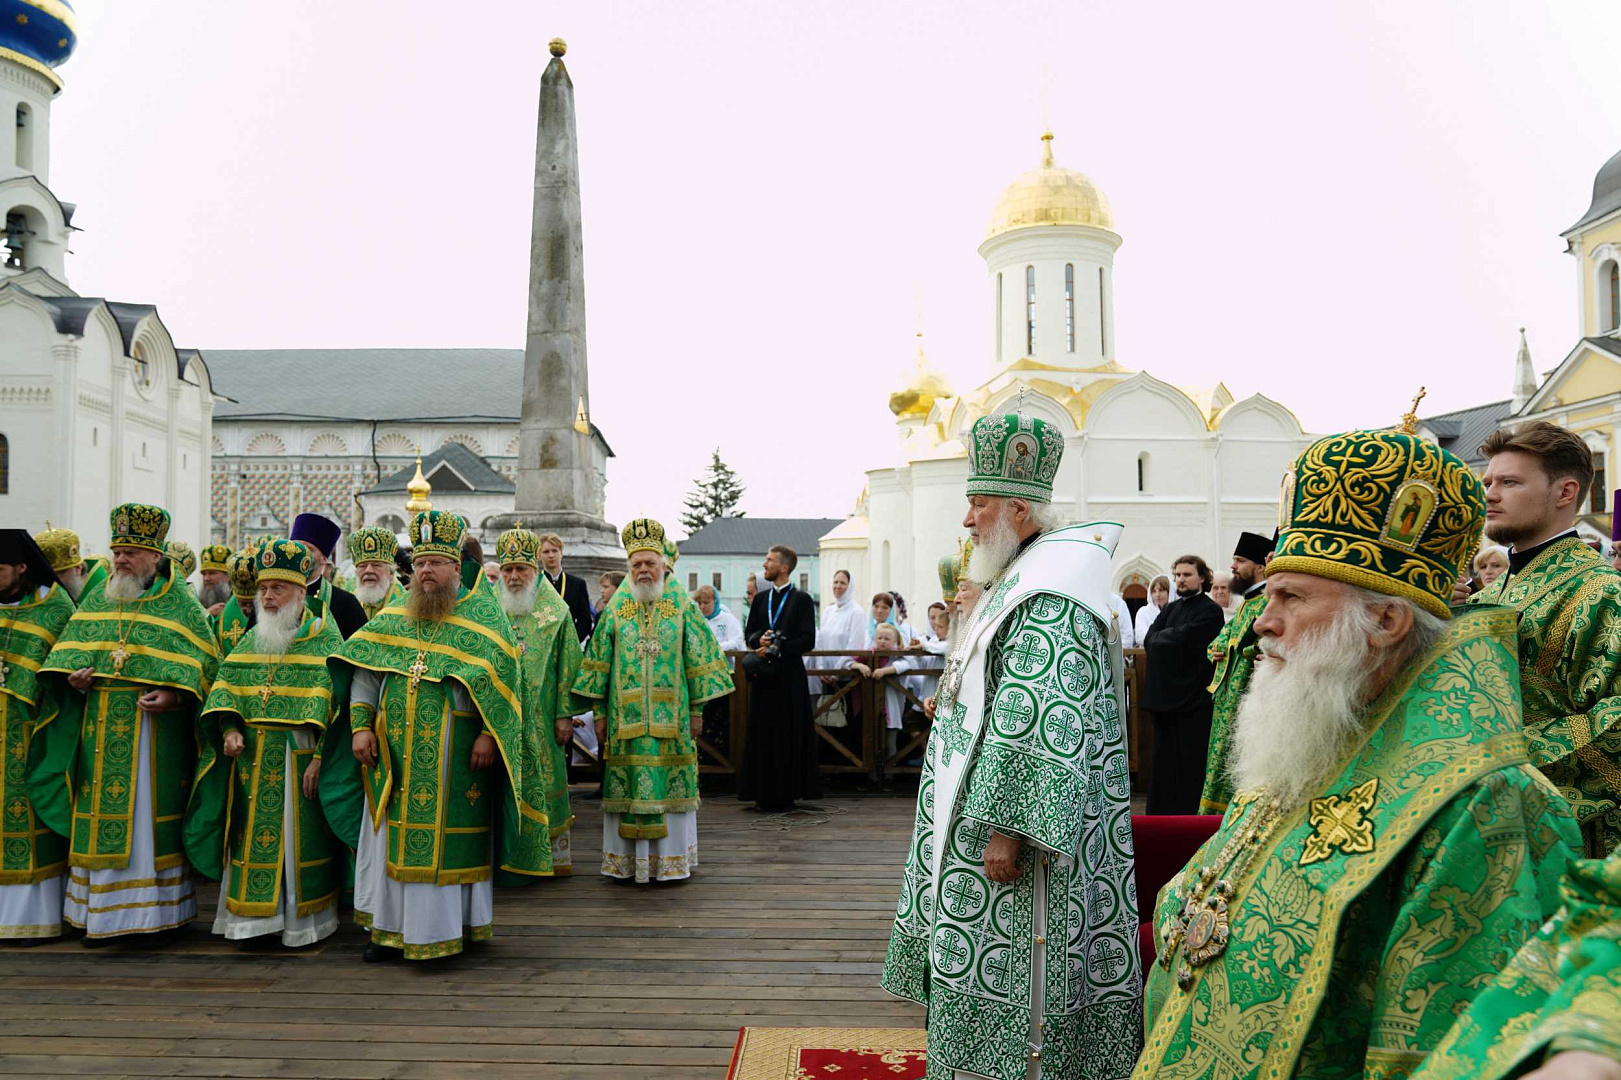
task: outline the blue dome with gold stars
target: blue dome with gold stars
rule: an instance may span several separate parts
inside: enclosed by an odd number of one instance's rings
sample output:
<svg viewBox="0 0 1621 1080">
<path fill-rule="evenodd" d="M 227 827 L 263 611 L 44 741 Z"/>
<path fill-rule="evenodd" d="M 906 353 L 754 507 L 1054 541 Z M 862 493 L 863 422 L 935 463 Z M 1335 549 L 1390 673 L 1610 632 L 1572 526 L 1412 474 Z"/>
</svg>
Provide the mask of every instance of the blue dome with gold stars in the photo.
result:
<svg viewBox="0 0 1621 1080">
<path fill-rule="evenodd" d="M 73 8 L 66 0 L 0 0 L 0 57 L 33 69 L 60 86 L 60 81 L 51 69 L 66 61 L 77 46 L 76 20 Z"/>
</svg>

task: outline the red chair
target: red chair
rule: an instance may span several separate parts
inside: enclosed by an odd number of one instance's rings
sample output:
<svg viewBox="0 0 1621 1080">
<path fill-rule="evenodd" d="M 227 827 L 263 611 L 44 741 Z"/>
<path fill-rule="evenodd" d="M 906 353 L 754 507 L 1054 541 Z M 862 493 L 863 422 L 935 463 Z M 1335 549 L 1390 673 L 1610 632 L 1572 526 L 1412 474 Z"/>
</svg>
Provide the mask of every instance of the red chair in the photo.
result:
<svg viewBox="0 0 1621 1080">
<path fill-rule="evenodd" d="M 1185 816 L 1155 815 L 1132 815 L 1132 822 L 1139 915 L 1139 949 L 1145 976 L 1157 956 L 1153 922 L 1154 906 L 1159 892 L 1187 863 L 1205 841 L 1215 834 L 1222 820 L 1221 816 L 1212 814 Z"/>
</svg>

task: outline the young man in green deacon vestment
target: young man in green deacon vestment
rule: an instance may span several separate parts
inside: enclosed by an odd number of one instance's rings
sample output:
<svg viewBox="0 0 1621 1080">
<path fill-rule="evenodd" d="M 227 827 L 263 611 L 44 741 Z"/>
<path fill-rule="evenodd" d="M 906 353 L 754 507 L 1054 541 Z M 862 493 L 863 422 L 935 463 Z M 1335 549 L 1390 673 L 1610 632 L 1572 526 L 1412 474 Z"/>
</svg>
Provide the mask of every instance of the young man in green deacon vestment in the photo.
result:
<svg viewBox="0 0 1621 1080">
<path fill-rule="evenodd" d="M 571 694 L 583 655 L 567 604 L 540 572 L 540 542 L 535 533 L 515 528 L 499 535 L 495 549 L 501 580 L 497 587 L 502 608 L 509 616 L 518 648 L 524 737 L 522 754 L 525 770 L 539 777 L 551 834 L 553 871 L 559 876 L 573 873 L 569 832 L 574 818 L 570 808 L 565 750 L 572 736 Z"/>
<path fill-rule="evenodd" d="M 974 538 L 967 576 L 985 590 L 964 618 L 940 678 L 900 895 L 881 979 L 884 990 L 927 1007 L 927 1075 L 932 1080 L 985 1076 L 999 1080 L 1114 1080 L 1128 1075 L 1141 1043 L 1141 986 L 1123 701 L 1123 663 L 1109 586 L 1109 562 L 1122 531 L 1117 523 L 1062 524 L 1050 501 L 1064 446 L 1063 434 L 1040 419 L 1007 413 L 979 418 L 970 432 L 967 526 Z"/>
<path fill-rule="evenodd" d="M 1240 533 L 1231 564 L 1231 588 L 1243 598 L 1240 608 L 1207 649 L 1215 669 L 1207 691 L 1212 695 L 1212 721 L 1207 758 L 1207 772 L 1198 813 L 1224 815 L 1232 795 L 1232 782 L 1229 773 L 1229 734 L 1232 720 L 1248 686 L 1254 663 L 1253 648 L 1259 638 L 1252 626 L 1265 607 L 1264 569 L 1274 543 L 1270 538 L 1246 531 Z"/>
<path fill-rule="evenodd" d="M 230 586 L 232 595 L 213 624 L 216 634 L 216 643 L 221 657 L 227 656 L 252 626 L 256 592 L 257 566 L 260 544 L 251 543 L 232 555 L 230 561 Z"/>
<path fill-rule="evenodd" d="M 552 873 L 550 830 L 540 775 L 523 769 L 519 658 L 510 623 L 489 587 L 463 588 L 459 561 L 467 524 L 458 515 L 430 509 L 416 514 L 409 525 L 414 570 L 406 605 L 383 610 L 354 633 L 330 660 L 335 681 L 350 675 L 349 716 L 329 727 L 321 777 L 321 799 L 329 822 L 340 837 L 357 836 L 354 906 L 357 920 L 371 929 L 365 959 L 428 959 L 460 953 L 466 941 L 486 941 L 493 933 L 492 878 L 515 882 Z"/>
<path fill-rule="evenodd" d="M 35 805 L 27 785 L 29 766 L 47 758 L 47 739 L 34 733 L 57 718 L 67 695 L 61 682 L 47 689 L 38 679 L 39 668 L 76 609 L 72 600 L 58 582 L 47 558 L 24 529 L 0 529 L 0 938 L 38 944 L 61 935 L 63 890 L 67 869 L 67 844 L 43 819 L 53 816 L 61 828 L 67 817 L 61 786 L 43 793 L 56 803 Z M 60 730 L 71 733 L 71 724 L 63 723 Z"/>
<path fill-rule="evenodd" d="M 397 538 L 388 529 L 373 526 L 356 530 L 350 536 L 348 544 L 356 575 L 356 583 L 353 592 L 368 620 L 385 608 L 403 603 L 406 591 L 398 584 L 396 568 Z"/>
<path fill-rule="evenodd" d="M 697 756 L 695 738 L 701 731 L 703 704 L 733 690 L 724 656 L 700 611 L 666 567 L 664 527 L 648 518 L 626 524 L 621 536 L 628 558 L 628 575 L 600 615 L 573 688 L 576 713 L 595 709 L 595 727 L 605 764 L 602 875 L 641 883 L 688 878 L 697 863 Z"/>
<path fill-rule="evenodd" d="M 238 942 L 277 933 L 283 946 L 300 947 L 328 937 L 338 927 L 337 901 L 344 871 L 317 797 L 321 739 L 333 713 L 346 699 L 347 685 L 336 686 L 325 661 L 343 644 L 335 623 L 306 598 L 304 586 L 313 561 L 303 543 L 282 538 L 265 544 L 258 559 L 256 623 L 222 664 L 198 720 L 198 775 L 187 816 L 186 845 L 195 871 L 221 884 L 213 932 Z"/>
<path fill-rule="evenodd" d="M 70 753 L 30 778 L 37 800 L 71 806 L 69 861 L 64 917 L 92 943 L 123 935 L 174 930 L 196 915 L 195 888 L 183 845 L 182 819 L 193 780 L 196 751 L 194 720 L 214 678 L 218 660 L 204 611 L 163 552 L 170 515 L 159 507 L 130 503 L 115 508 L 111 513 L 112 573 L 87 585 L 78 608 L 40 669 L 44 680 L 64 680 L 77 701 L 43 729 L 81 718 L 77 740 L 63 740 Z"/>
<path fill-rule="evenodd" d="M 1522 727 L 1514 612 L 1499 608 L 1448 610 L 1453 582 L 1479 543 L 1486 505 L 1483 487 L 1464 462 L 1406 429 L 1329 435 L 1307 447 L 1284 478 L 1277 549 L 1267 569 L 1267 607 L 1256 622 L 1260 656 L 1231 732 L 1236 795 L 1217 833 L 1160 893 L 1153 918 L 1159 955 L 1148 980 L 1147 1043 L 1134 1075 L 1139 1078 L 1406 1078 L 1426 1059 L 1457 1015 L 1558 905 L 1557 883 L 1581 841 L 1570 807 L 1528 762 Z"/>
<path fill-rule="evenodd" d="M 1519 612 L 1518 633 L 1524 720 L 1531 761 L 1567 796 L 1581 821 L 1589 857 L 1601 857 L 1621 847 L 1621 575 L 1576 534 L 1575 521 L 1594 478 L 1592 452 L 1575 433 L 1540 420 L 1514 430 L 1494 432 L 1480 449 L 1490 459 L 1484 476 L 1487 502 L 1486 536 L 1509 547 L 1510 570 L 1467 600 L 1476 605 L 1506 605 Z"/>
</svg>

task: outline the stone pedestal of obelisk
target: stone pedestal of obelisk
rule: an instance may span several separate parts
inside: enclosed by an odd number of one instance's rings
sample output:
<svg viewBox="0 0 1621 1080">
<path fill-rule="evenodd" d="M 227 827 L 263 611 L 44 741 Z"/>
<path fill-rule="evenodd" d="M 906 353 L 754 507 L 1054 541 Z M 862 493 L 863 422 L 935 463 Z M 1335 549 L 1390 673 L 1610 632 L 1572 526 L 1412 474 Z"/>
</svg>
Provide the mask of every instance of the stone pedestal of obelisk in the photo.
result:
<svg viewBox="0 0 1621 1080">
<path fill-rule="evenodd" d="M 608 446 L 589 421 L 583 250 L 574 87 L 563 61 L 566 47 L 560 39 L 550 42 L 552 58 L 541 79 L 535 170 L 527 328 L 515 512 L 496 523 L 502 528 L 520 526 L 538 532 L 555 532 L 563 538 L 565 568 L 581 575 L 626 567 L 617 531 L 603 517 L 602 501 Z"/>
</svg>

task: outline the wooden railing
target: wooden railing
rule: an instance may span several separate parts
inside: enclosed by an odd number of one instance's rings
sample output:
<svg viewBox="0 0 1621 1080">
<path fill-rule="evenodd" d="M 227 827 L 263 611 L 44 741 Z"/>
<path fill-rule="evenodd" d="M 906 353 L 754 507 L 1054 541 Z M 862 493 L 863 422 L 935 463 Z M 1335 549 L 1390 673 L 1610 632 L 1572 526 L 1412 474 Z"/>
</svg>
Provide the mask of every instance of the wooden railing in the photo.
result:
<svg viewBox="0 0 1621 1080">
<path fill-rule="evenodd" d="M 928 721 L 921 721 L 913 730 L 904 729 L 896 754 L 887 754 L 887 718 L 885 690 L 893 684 L 921 714 L 924 702 L 902 680 L 925 671 L 872 679 L 842 665 L 842 661 L 873 656 L 873 651 L 815 651 L 805 656 L 840 658 L 840 667 L 807 669 L 807 677 L 832 676 L 836 685 L 813 700 L 813 718 L 824 716 L 843 700 L 859 702 L 858 738 L 842 741 L 832 729 L 817 724 L 818 745 L 831 748 L 820 768 L 825 775 L 902 776 L 919 774 L 921 767 L 904 763 L 922 753 L 928 737 Z M 746 652 L 728 652 L 733 664 L 734 692 L 725 699 L 726 739 L 716 739 L 707 724 L 697 740 L 700 773 L 735 777 L 745 759 L 750 687 L 741 665 Z M 1153 734 L 1149 716 L 1140 708 L 1146 667 L 1142 648 L 1125 650 L 1126 714 L 1129 766 L 1135 791 L 1146 791 L 1151 770 Z M 596 775 L 601 763 L 576 742 L 573 747 L 590 762 L 573 768 L 576 779 Z M 929 655 L 915 650 L 879 651 L 878 657 L 918 658 Z"/>
</svg>

